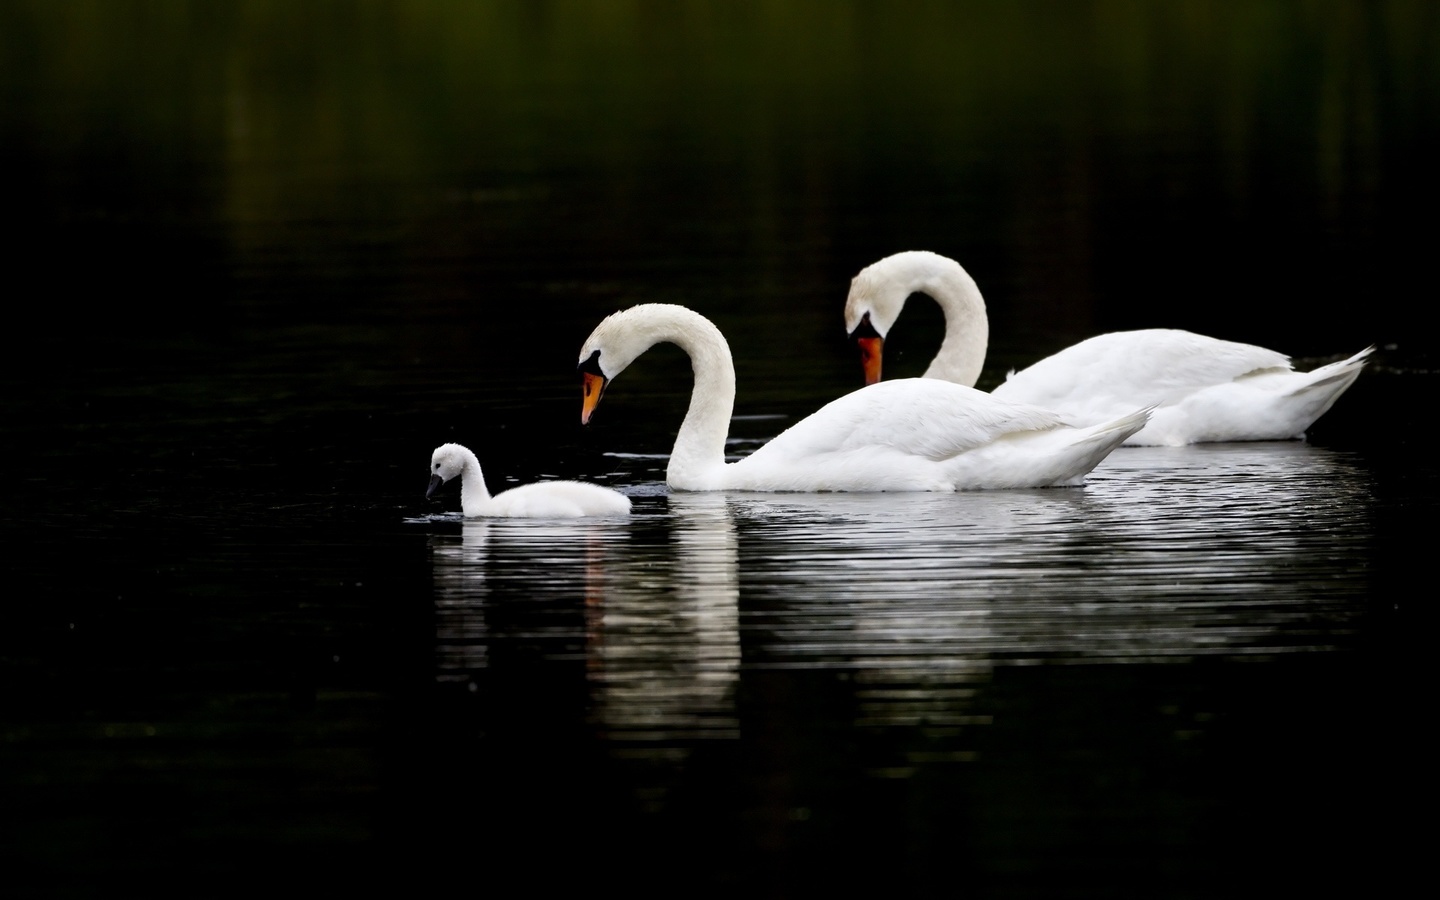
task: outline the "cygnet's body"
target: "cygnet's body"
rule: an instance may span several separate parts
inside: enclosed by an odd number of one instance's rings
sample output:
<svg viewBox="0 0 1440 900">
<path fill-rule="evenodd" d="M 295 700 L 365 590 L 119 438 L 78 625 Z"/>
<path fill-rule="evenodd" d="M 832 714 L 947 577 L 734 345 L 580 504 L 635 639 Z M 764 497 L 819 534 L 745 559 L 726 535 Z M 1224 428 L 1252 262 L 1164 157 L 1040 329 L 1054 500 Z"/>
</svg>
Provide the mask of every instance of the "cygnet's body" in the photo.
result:
<svg viewBox="0 0 1440 900">
<path fill-rule="evenodd" d="M 480 465 L 474 453 L 460 444 L 448 443 L 437 448 L 432 455 L 430 483 L 426 495 L 428 499 L 443 483 L 457 477 L 461 478 L 461 506 L 464 517 L 513 517 L 564 518 L 629 514 L 632 502 L 622 493 L 597 485 L 574 481 L 551 481 L 522 485 L 492 496 L 486 487 Z"/>
</svg>

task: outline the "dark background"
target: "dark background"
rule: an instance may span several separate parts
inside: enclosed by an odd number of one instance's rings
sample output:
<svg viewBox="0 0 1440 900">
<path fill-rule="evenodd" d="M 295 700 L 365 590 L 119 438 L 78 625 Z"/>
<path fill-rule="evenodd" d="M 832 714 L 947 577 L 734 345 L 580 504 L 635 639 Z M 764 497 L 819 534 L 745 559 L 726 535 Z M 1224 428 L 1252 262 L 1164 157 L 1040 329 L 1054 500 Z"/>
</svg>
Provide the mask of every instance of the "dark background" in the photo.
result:
<svg viewBox="0 0 1440 900">
<path fill-rule="evenodd" d="M 579 428 L 575 353 L 607 312 L 642 301 L 683 302 L 712 317 L 732 341 L 740 383 L 737 413 L 798 416 L 860 382 L 841 314 L 849 277 L 897 250 L 928 249 L 956 258 L 976 277 L 990 305 L 992 347 L 981 383 L 1105 329 L 1183 327 L 1292 354 L 1304 368 L 1377 345 L 1367 374 L 1310 433 L 1319 447 L 1363 453 L 1374 474 L 1374 592 L 1366 601 L 1361 662 L 1316 670 L 1186 672 L 1177 683 L 1008 670 L 993 688 L 1008 708 L 1033 711 L 988 734 L 1022 759 L 1066 722 L 1095 758 L 1077 765 L 1095 781 L 1049 808 L 1043 754 L 1018 779 L 1034 792 L 1008 797 L 967 780 L 977 818 L 932 839 L 953 842 L 955 866 L 979 866 L 978 894 L 1046 895 L 1007 855 L 1032 820 L 1011 810 L 1050 808 L 1055 871 L 1076 895 L 1210 896 L 1232 888 L 1257 859 L 1268 881 L 1322 890 L 1331 884 L 1386 884 L 1409 853 L 1400 802 L 1410 794 L 1436 470 L 1429 451 L 1435 210 L 1440 199 L 1440 6 L 1427 2 L 0 2 L 0 166 L 4 193 L 7 326 L 0 330 L 0 838 L 21 893 L 87 896 L 142 878 L 159 893 L 222 894 L 295 870 L 311 885 L 368 886 L 378 872 L 413 884 L 487 882 L 465 856 L 495 832 L 499 846 L 541 883 L 569 866 L 660 866 L 639 842 L 653 837 L 679 870 L 711 871 L 661 821 L 607 831 L 611 786 L 571 722 L 548 720 L 518 697 L 576 699 L 566 674 L 522 692 L 495 685 L 482 716 L 457 722 L 431 684 L 432 590 L 426 539 L 404 521 L 438 510 L 424 502 L 422 466 L 445 439 L 480 448 L 493 487 L 539 476 L 654 480 L 603 455 L 608 449 L 666 452 L 689 388 L 688 371 L 661 347 L 609 394 L 596 423 Z M 1165 855 L 1195 836 L 1153 834 L 1120 809 L 1095 853 L 1134 846 L 1159 863 L 1118 874 L 1085 852 L 1096 832 L 1080 811 L 1137 770 L 1220 798 L 1267 796 L 1275 819 L 1238 819 L 1223 799 L 1197 846 L 1240 849 L 1207 871 L 1203 855 Z M 855 815 L 793 850 L 791 872 L 846 886 L 846 865 L 864 845 L 909 855 L 916 884 L 946 886 L 948 846 L 901 846 L 883 820 L 847 831 L 868 810 L 929 821 L 923 793 L 853 799 Z M 1126 697 L 1145 707 L 1161 695 L 1231 711 L 1247 740 L 1171 770 L 1136 759 Z M 747 706 L 760 721 L 763 749 L 798 757 L 852 737 L 833 730 L 846 700 L 805 679 L 753 674 Z M 918 374 L 938 343 L 938 311 L 912 302 L 887 346 L 887 374 Z M 679 818 L 692 826 L 755 760 L 722 756 Z M 1374 824 L 1337 835 L 1308 788 L 1353 761 L 1360 771 L 1323 796 L 1351 821 Z M 765 720 L 777 694 L 814 715 L 797 729 Z M 770 871 L 721 868 L 711 884 L 753 886 Z M 555 780 L 507 793 L 494 770 Z M 755 827 L 741 820 L 709 824 L 731 840 Z M 1369 730 L 1326 730 L 1352 709 Z"/>
</svg>

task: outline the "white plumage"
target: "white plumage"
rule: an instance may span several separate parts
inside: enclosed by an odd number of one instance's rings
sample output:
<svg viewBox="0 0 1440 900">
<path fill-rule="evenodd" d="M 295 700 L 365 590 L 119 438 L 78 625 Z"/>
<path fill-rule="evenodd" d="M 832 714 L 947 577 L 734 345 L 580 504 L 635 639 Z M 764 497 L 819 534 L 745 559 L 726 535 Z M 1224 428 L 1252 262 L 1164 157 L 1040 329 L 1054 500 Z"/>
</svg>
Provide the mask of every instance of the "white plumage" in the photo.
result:
<svg viewBox="0 0 1440 900">
<path fill-rule="evenodd" d="M 474 453 L 460 444 L 446 443 L 432 453 L 431 476 L 426 496 L 430 497 L 441 484 L 455 477 L 461 477 L 461 504 L 464 517 L 515 517 L 560 518 L 629 514 L 632 502 L 622 493 L 597 485 L 573 481 L 550 481 L 522 485 L 492 496 L 486 487 L 480 465 Z"/>
<path fill-rule="evenodd" d="M 1007 377 L 991 394 L 996 397 L 1056 410 L 1081 423 L 1098 423 L 1139 406 L 1156 407 L 1147 425 L 1127 440 L 1128 444 L 1177 445 L 1204 442 L 1299 439 L 1354 381 L 1374 347 L 1309 372 L 1295 372 L 1287 356 L 1265 348 L 1169 328 L 1107 333 L 1080 342 Z M 937 301 L 945 312 L 946 332 L 940 348 L 923 377 L 973 386 L 981 371 L 988 343 L 988 323 L 983 299 L 973 279 L 954 260 L 921 250 L 893 254 L 865 268 L 853 279 L 845 310 L 846 328 L 860 338 L 869 381 L 878 381 L 882 343 L 911 293 L 925 293 Z"/>
<path fill-rule="evenodd" d="M 1114 448 L 1145 424 L 1149 410 L 1135 409 L 1102 424 L 1078 429 L 1054 412 L 997 398 L 972 388 L 937 380 L 905 379 L 868 386 L 834 400 L 743 459 L 727 464 L 723 454 L 735 397 L 735 374 L 728 344 L 713 323 L 682 305 L 644 304 L 610 315 L 590 334 L 579 355 L 586 388 L 581 420 L 587 423 L 606 385 L 647 349 L 661 342 L 673 342 L 689 354 L 695 378 L 689 408 L 677 434 L 667 471 L 667 483 L 676 490 L 831 491 L 937 491 L 1077 485 Z"/>
</svg>

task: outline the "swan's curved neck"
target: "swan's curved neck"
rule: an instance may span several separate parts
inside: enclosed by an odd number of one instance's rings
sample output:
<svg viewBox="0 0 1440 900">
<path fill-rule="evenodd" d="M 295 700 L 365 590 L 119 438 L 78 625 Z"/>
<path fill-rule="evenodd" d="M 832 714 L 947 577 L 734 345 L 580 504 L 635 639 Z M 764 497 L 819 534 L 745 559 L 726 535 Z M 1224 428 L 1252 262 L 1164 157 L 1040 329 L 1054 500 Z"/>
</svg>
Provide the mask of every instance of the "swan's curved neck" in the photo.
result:
<svg viewBox="0 0 1440 900">
<path fill-rule="evenodd" d="M 945 334 L 938 352 L 923 376 L 941 379 L 973 387 L 981 374 L 988 346 L 988 319 L 983 298 L 974 279 L 957 264 L 952 262 L 948 265 L 924 268 L 909 290 L 928 294 L 939 304 L 944 314 Z"/>
<path fill-rule="evenodd" d="M 667 481 L 674 488 L 695 490 L 713 489 L 725 473 L 724 450 L 735 400 L 736 376 L 728 344 L 719 330 L 707 320 L 695 313 L 694 319 L 671 331 L 667 339 L 682 348 L 690 357 L 694 379 L 689 406 L 678 432 L 667 470 Z"/>
<path fill-rule="evenodd" d="M 486 486 L 478 459 L 471 450 L 465 449 L 464 454 L 464 462 L 460 473 L 461 483 L 461 503 L 463 514 L 469 516 L 478 514 L 492 502 L 492 497 Z"/>
<path fill-rule="evenodd" d="M 688 409 L 678 431 L 667 470 L 667 480 L 671 487 L 686 490 L 713 490 L 722 486 L 726 471 L 724 450 L 735 398 L 735 374 L 728 344 L 719 330 L 703 316 L 683 306 L 667 304 L 642 304 L 611 316 L 596 331 L 608 333 L 609 351 L 602 352 L 601 365 L 606 366 L 606 352 L 614 369 L 605 369 L 613 377 L 644 351 L 660 343 L 674 343 L 690 357 L 693 374 L 693 385 Z"/>
</svg>

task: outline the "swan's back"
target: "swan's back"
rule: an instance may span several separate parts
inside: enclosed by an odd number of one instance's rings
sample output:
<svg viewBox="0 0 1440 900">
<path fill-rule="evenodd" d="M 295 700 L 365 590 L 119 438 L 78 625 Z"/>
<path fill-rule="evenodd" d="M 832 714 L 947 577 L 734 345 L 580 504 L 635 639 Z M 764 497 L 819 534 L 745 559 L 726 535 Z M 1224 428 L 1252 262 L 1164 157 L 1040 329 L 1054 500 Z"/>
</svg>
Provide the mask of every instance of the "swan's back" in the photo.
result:
<svg viewBox="0 0 1440 900">
<path fill-rule="evenodd" d="M 845 394 L 793 426 L 758 451 L 794 459 L 880 448 L 908 457 L 941 461 L 1017 431 L 1049 429 L 1061 423 L 1058 413 L 1010 402 L 971 388 L 934 379 L 910 378 L 880 382 Z"/>
<path fill-rule="evenodd" d="M 493 497 L 487 515 L 511 517 L 570 517 L 629 514 L 632 504 L 628 497 L 616 491 L 598 485 L 574 481 L 547 481 L 518 486 Z"/>
<path fill-rule="evenodd" d="M 1296 372 L 1285 355 L 1262 347 L 1217 339 L 1180 330 L 1151 329 L 1103 334 L 1071 346 L 1010 377 L 992 392 L 997 396 L 1058 409 L 1082 422 L 1101 422 L 1137 405 L 1158 407 L 1149 424 L 1128 443 L 1172 445 L 1220 441 L 1303 439 L 1305 430 L 1351 385 L 1372 351 L 1367 349 L 1343 361 L 1308 372 Z"/>
<path fill-rule="evenodd" d="M 1169 328 L 1106 333 L 1086 339 L 1013 374 L 993 391 L 995 397 L 1101 417 L 1139 406 L 1171 404 L 1199 389 L 1259 373 L 1292 370 L 1287 356 L 1262 347 L 1217 339 Z"/>
<path fill-rule="evenodd" d="M 974 389 L 939 380 L 911 378 L 877 383 L 838 398 L 787 430 L 752 454 L 728 467 L 728 488 L 756 490 L 952 490 L 1043 486 L 1078 483 L 1125 435 L 1095 441 L 1091 433 L 1070 427 L 1054 412 L 1004 400 Z M 1144 425 L 1143 413 L 1128 433 Z"/>
</svg>

